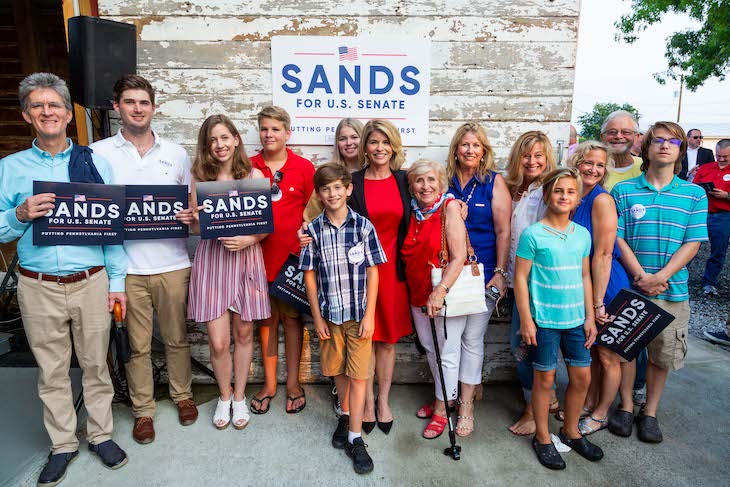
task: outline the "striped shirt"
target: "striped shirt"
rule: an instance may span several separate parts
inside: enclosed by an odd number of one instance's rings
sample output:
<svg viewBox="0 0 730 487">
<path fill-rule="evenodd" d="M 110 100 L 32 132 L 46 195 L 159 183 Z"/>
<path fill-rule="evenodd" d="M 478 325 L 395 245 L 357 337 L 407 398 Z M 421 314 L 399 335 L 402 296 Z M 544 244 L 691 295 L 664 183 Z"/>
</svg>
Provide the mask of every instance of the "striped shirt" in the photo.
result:
<svg viewBox="0 0 730 487">
<path fill-rule="evenodd" d="M 516 256 L 533 262 L 528 280 L 531 314 L 537 326 L 552 329 L 568 329 L 582 325 L 585 321 L 585 300 L 582 274 L 584 257 L 589 256 L 592 242 L 590 234 L 585 227 L 571 222 L 564 233 L 539 222 L 530 226 L 521 234 Z"/>
<path fill-rule="evenodd" d="M 646 181 L 644 174 L 636 178 L 616 184 L 612 192 L 619 215 L 617 237 L 624 239 L 636 256 L 643 269 L 648 273 L 656 273 L 666 266 L 672 256 L 684 243 L 708 241 L 708 235 L 706 226 L 708 202 L 704 190 L 698 186 L 682 180 L 676 176 L 667 186 L 658 190 Z M 684 301 L 689 299 L 688 288 L 688 269 L 684 267 L 668 279 L 668 289 L 655 298 L 670 301 Z"/>
<path fill-rule="evenodd" d="M 370 221 L 348 208 L 348 216 L 339 228 L 331 223 L 324 212 L 308 225 L 308 231 L 313 241 L 301 251 L 299 269 L 304 270 L 316 270 L 318 299 L 323 318 L 338 325 L 351 320 L 362 321 L 367 304 L 367 284 L 366 271 L 367 267 L 385 263 L 387 259 L 374 227 Z"/>
</svg>

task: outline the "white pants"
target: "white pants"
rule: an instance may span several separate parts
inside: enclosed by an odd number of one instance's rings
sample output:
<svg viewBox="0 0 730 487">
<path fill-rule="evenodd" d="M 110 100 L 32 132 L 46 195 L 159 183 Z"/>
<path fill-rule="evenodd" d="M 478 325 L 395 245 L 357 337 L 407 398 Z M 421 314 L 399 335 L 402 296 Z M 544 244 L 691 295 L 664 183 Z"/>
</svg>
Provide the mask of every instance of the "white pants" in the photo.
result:
<svg viewBox="0 0 730 487">
<path fill-rule="evenodd" d="M 446 389 L 449 401 L 457 398 L 458 392 L 458 382 L 471 385 L 481 384 L 482 380 L 482 369 L 484 357 L 484 339 L 491 315 L 494 310 L 494 301 L 487 300 L 487 312 L 457 317 L 446 318 L 446 324 L 448 340 L 444 338 L 443 317 L 436 317 L 436 331 L 441 358 Z M 411 306 L 412 314 L 418 338 L 426 351 L 427 358 L 435 384 L 435 395 L 437 399 L 444 401 L 429 317 L 418 308 Z"/>
</svg>

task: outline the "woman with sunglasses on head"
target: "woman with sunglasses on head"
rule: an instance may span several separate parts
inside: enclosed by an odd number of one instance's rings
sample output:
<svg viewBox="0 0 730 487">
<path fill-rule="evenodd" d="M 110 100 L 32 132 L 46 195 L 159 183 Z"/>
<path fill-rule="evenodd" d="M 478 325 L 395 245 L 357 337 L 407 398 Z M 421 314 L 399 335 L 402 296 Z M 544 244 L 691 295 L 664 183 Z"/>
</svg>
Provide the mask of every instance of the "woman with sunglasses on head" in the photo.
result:
<svg viewBox="0 0 730 487">
<path fill-rule="evenodd" d="M 263 256 L 259 242 L 266 234 L 201 240 L 196 250 L 191 273 L 188 309 L 189 318 L 206 324 L 209 338 L 210 358 L 220 392 L 213 419 L 214 427 L 224 429 L 232 422 L 235 429 L 244 429 L 251 420 L 245 397 L 245 389 L 253 353 L 253 321 L 267 318 L 271 315 Z M 191 227 L 193 233 L 199 233 L 198 206 L 194 182 L 264 178 L 263 174 L 252 166 L 245 153 L 239 132 L 227 116 L 215 115 L 205 120 L 199 132 L 195 159 L 192 167 L 193 179 L 190 194 L 190 208 L 178 213 L 178 219 Z M 233 330 L 234 350 L 232 360 L 230 350 L 231 322 Z M 230 388 L 233 367 L 234 390 Z"/>
</svg>

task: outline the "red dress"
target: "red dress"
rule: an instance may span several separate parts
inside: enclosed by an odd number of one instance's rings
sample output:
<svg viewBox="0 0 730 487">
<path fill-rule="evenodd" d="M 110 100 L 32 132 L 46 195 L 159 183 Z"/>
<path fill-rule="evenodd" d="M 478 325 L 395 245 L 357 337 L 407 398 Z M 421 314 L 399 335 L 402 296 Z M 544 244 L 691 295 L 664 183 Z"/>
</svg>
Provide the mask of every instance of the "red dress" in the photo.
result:
<svg viewBox="0 0 730 487">
<path fill-rule="evenodd" d="M 367 210 L 370 219 L 374 226 L 388 261 L 378 266 L 379 282 L 377 302 L 375 314 L 375 326 L 373 341 L 389 343 L 395 343 L 401 338 L 412 332 L 408 295 L 406 284 L 398 279 L 396 266 L 398 229 L 403 215 L 403 206 L 395 176 L 382 180 L 364 179 L 364 191 Z"/>
</svg>

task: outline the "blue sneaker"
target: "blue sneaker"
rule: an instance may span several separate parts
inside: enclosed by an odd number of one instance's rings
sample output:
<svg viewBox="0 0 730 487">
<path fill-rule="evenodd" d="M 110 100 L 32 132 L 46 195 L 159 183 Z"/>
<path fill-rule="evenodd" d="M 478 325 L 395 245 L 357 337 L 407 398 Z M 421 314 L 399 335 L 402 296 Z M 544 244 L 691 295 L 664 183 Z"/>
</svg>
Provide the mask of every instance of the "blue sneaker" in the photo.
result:
<svg viewBox="0 0 730 487">
<path fill-rule="evenodd" d="M 51 487 L 60 484 L 65 478 L 68 465 L 75 460 L 78 455 L 78 450 L 70 453 L 49 454 L 48 461 L 38 479 L 37 485 L 41 487 Z"/>
<path fill-rule="evenodd" d="M 704 336 L 710 341 L 714 343 L 722 344 L 723 345 L 730 346 L 730 336 L 728 336 L 726 332 L 722 331 L 716 332 L 711 332 L 705 331 Z"/>
<path fill-rule="evenodd" d="M 96 445 L 89 443 L 88 450 L 97 455 L 105 466 L 110 469 L 118 469 L 125 465 L 128 461 L 128 456 L 113 440 L 108 440 Z"/>
</svg>

